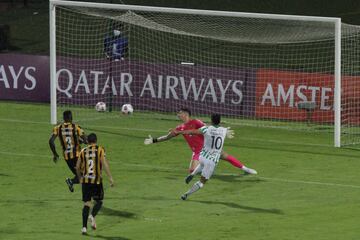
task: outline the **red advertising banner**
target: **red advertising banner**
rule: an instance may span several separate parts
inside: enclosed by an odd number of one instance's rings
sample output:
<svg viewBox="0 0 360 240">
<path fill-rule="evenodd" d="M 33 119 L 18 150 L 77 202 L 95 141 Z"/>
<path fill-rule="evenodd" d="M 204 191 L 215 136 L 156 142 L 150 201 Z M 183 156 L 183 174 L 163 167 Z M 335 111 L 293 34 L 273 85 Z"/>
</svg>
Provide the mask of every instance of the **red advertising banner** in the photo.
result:
<svg viewBox="0 0 360 240">
<path fill-rule="evenodd" d="M 310 120 L 311 121 L 324 123 L 328 122 L 332 123 L 334 118 L 333 109 L 334 87 L 334 80 L 333 75 L 314 73 L 309 73 L 282 71 L 263 69 L 259 69 L 257 73 L 256 96 L 256 117 L 259 118 L 304 121 Z"/>
<path fill-rule="evenodd" d="M 341 86 L 342 89 L 341 94 L 341 119 L 343 123 L 345 122 L 348 124 L 355 125 L 359 125 L 360 123 L 360 76 L 344 76 L 342 77 Z"/>
</svg>

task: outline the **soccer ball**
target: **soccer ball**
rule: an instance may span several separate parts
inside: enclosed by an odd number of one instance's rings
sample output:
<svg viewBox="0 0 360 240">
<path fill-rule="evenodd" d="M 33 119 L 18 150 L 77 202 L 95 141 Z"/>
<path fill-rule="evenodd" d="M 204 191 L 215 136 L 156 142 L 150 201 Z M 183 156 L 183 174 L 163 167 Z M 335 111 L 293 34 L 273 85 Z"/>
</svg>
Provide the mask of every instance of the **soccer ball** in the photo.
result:
<svg viewBox="0 0 360 240">
<path fill-rule="evenodd" d="M 121 109 L 121 112 L 124 114 L 128 114 L 126 115 L 131 114 L 133 113 L 133 106 L 130 104 L 124 104 Z"/>
<path fill-rule="evenodd" d="M 106 110 L 106 104 L 103 102 L 98 102 L 95 106 L 95 110 L 99 112 L 105 112 Z"/>
</svg>

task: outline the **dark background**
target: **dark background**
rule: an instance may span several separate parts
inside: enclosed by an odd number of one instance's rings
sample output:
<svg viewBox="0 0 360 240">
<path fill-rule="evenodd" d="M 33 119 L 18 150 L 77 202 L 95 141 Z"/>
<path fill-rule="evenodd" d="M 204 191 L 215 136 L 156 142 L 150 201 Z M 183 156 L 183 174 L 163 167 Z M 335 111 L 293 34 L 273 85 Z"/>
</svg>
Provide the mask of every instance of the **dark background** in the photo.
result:
<svg viewBox="0 0 360 240">
<path fill-rule="evenodd" d="M 239 1 L 231 0 L 223 0 L 221 1 L 215 0 L 200 1 L 186 0 L 181 1 L 173 0 L 97 0 L 97 1 L 91 0 L 89 2 L 120 3 L 153 6 L 157 6 L 187 8 L 219 10 L 249 12 L 287 14 L 335 17 L 341 17 L 343 22 L 349 24 L 360 25 L 360 1 L 356 0 L 340 1 L 330 0 L 304 0 L 300 1 L 280 0 L 243 0 Z M 0 5 L 0 51 L 5 52 L 15 52 L 37 54 L 48 54 L 49 50 L 48 15 L 48 0 L 1 0 Z"/>
</svg>

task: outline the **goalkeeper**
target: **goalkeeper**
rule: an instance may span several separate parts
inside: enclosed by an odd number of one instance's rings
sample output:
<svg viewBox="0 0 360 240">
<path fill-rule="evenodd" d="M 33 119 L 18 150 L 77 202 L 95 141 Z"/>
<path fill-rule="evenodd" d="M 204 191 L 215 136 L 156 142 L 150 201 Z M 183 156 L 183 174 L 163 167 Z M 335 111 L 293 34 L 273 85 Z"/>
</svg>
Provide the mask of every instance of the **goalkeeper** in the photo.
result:
<svg viewBox="0 0 360 240">
<path fill-rule="evenodd" d="M 184 123 L 177 126 L 174 130 L 169 132 L 167 135 L 156 138 L 152 138 L 151 135 L 145 139 L 144 144 L 147 145 L 160 142 L 166 141 L 170 139 L 179 135 L 176 131 L 181 131 L 193 129 L 198 129 L 206 125 L 201 120 L 197 119 L 191 119 L 191 111 L 185 108 L 181 108 L 177 113 L 178 118 Z M 203 146 L 204 142 L 204 136 L 200 134 L 200 135 L 183 134 L 183 136 L 187 142 L 193 153 L 192 158 L 190 162 L 189 170 L 190 174 L 199 164 L 199 160 L 200 152 Z M 247 167 L 237 159 L 233 156 L 226 153 L 222 150 L 220 158 L 228 162 L 234 166 L 241 169 L 246 173 L 251 174 L 257 174 L 257 171 L 253 169 Z M 228 134 L 232 137 L 233 131 L 229 129 Z"/>
</svg>

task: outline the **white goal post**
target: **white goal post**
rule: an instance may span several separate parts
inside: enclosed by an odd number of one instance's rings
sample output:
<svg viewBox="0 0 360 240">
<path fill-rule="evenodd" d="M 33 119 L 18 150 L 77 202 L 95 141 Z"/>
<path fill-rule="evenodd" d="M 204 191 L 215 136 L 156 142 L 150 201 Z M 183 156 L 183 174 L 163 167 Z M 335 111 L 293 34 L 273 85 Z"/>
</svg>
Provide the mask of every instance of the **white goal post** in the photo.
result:
<svg viewBox="0 0 360 240">
<path fill-rule="evenodd" d="M 342 39 L 342 28 L 352 36 L 360 32 L 358 28 L 350 26 L 344 28 L 340 18 L 235 12 L 127 5 L 54 0 L 50 0 L 50 66 L 51 124 L 57 123 L 57 109 L 59 104 L 80 105 L 84 102 L 93 104 L 100 99 L 100 82 L 105 81 L 103 93 L 112 88 L 116 96 L 110 98 L 115 109 L 126 100 L 115 100 L 127 93 L 127 100 L 135 104 L 135 109 L 165 112 L 175 110 L 165 105 L 168 100 L 176 108 L 188 101 L 195 113 L 203 114 L 204 105 L 212 109 L 212 102 L 215 110 L 223 109 L 229 117 L 236 119 L 260 120 L 263 127 L 272 121 L 277 122 L 281 121 L 298 123 L 305 128 L 313 118 L 315 123 L 332 126 L 334 147 L 341 147 L 342 101 L 342 75 L 358 76 L 351 73 L 342 73 Z M 78 20 L 72 16 L 74 12 L 101 19 L 108 19 L 126 24 L 130 43 L 128 58 L 122 61 L 117 71 L 120 87 L 111 82 L 118 63 L 110 63 L 111 73 L 101 81 L 102 69 L 107 68 L 97 54 L 74 49 L 83 40 L 85 45 L 92 40 L 102 47 L 104 31 L 87 36 L 86 30 L 91 26 L 82 25 L 76 26 Z M 86 59 L 86 64 L 93 64 L 92 70 L 86 69 L 70 77 L 77 89 L 66 92 L 59 82 L 59 77 L 68 74 L 65 69 L 69 66 L 82 66 L 78 58 Z M 234 78 L 243 74 L 247 77 L 252 74 L 265 77 L 260 81 L 263 86 L 263 95 L 258 95 L 257 90 L 252 90 L 254 96 L 247 97 L 244 89 L 245 84 L 250 90 L 255 83 L 246 84 L 242 78 L 237 83 Z M 161 55 L 156 47 L 152 46 L 143 46 L 142 38 L 148 39 L 149 45 L 165 44 L 158 49 L 164 49 L 175 41 L 179 41 L 177 46 L 172 56 L 171 50 L 164 50 L 167 56 Z M 59 99 L 65 95 L 71 95 L 83 87 L 83 95 L 73 102 Z M 330 88 L 312 84 L 311 77 L 321 82 L 331 78 Z M 286 76 L 290 76 L 292 80 L 288 84 L 278 83 L 271 85 L 271 76 L 287 81 Z M 149 69 L 162 70 L 168 74 L 160 73 L 156 80 L 150 78 Z M 144 84 L 136 89 L 131 89 L 137 76 L 143 76 Z M 320 34 L 306 38 L 306 32 L 313 27 Z M 91 77 L 95 78 L 94 89 L 87 87 L 85 82 Z M 266 24 L 272 20 L 275 27 L 267 34 Z M 291 28 L 300 30 L 290 36 L 285 34 Z M 247 108 L 251 101 L 259 101 L 258 106 Z M 194 21 L 191 25 L 197 24 L 194 19 L 199 19 L 199 26 L 192 26 L 184 21 Z M 74 32 L 84 34 L 84 38 L 71 36 Z M 194 49 L 205 46 L 195 57 Z M 357 126 L 357 121 L 349 120 L 349 126 Z M 275 30 L 284 28 L 283 36 Z M 295 81 L 300 78 L 310 86 Z M 93 32 L 101 28 L 94 24 Z M 134 39 L 142 44 L 132 45 Z M 187 47 L 186 43 L 193 43 L 194 46 Z M 124 69 L 134 72 L 128 75 Z M 182 94 L 176 91 L 182 87 Z M 251 32 L 255 36 L 245 36 Z M 261 35 L 257 41 L 255 34 Z M 136 90 L 141 97 L 136 98 Z M 302 28 L 305 36 L 300 35 Z M 282 63 L 275 63 L 278 58 Z M 187 77 L 191 80 L 185 83 Z M 231 89 L 233 95 L 228 95 Z M 149 98 L 143 98 L 147 93 Z M 176 60 L 180 65 L 175 66 Z M 318 54 L 313 53 L 320 49 Z"/>
</svg>

